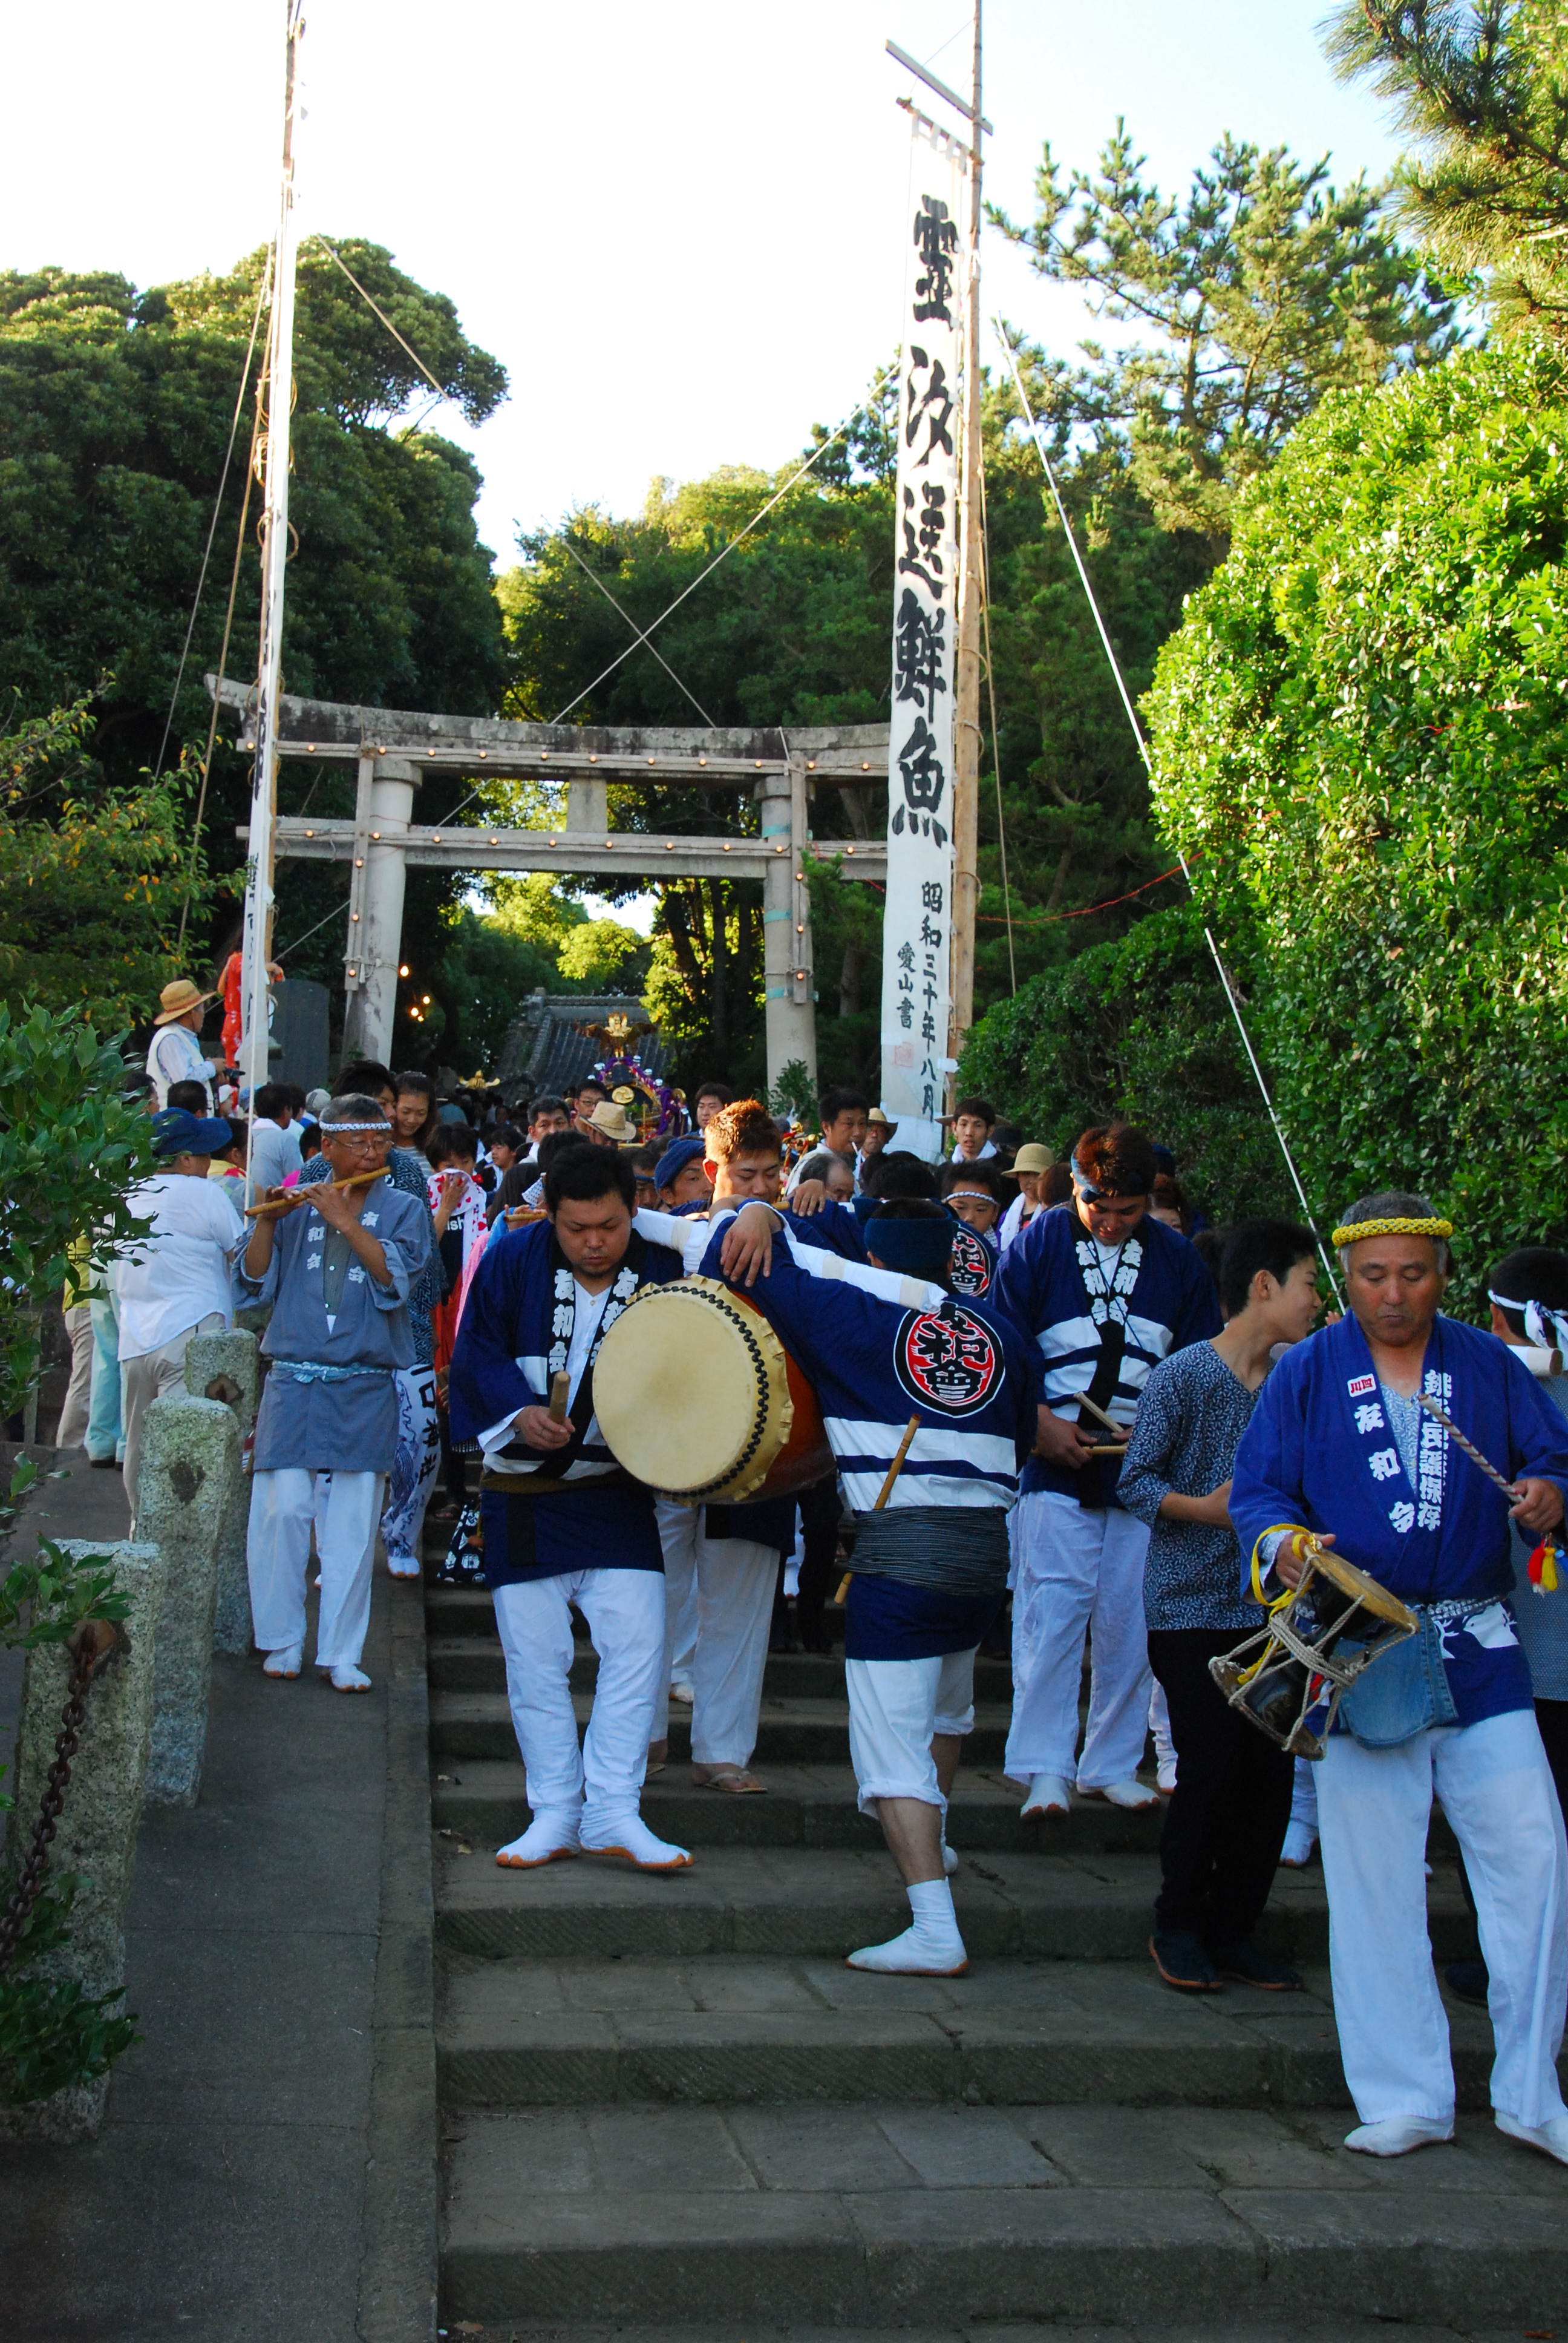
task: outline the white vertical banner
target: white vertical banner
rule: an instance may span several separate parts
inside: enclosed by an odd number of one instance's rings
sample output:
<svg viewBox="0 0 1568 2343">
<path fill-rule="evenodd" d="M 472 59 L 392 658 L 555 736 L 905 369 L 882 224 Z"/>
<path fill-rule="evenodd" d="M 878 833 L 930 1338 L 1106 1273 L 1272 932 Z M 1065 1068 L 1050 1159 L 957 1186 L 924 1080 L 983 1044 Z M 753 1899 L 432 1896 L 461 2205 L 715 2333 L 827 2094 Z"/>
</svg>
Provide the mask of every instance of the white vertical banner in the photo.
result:
<svg viewBox="0 0 1568 2343">
<path fill-rule="evenodd" d="M 961 367 L 960 210 L 961 148 L 916 118 L 912 129 L 898 452 L 887 875 L 881 1018 L 881 1101 L 886 1115 L 899 1125 L 896 1144 L 932 1161 L 940 1154 L 950 1016 L 950 938 L 953 866 L 952 796 L 958 526 L 959 385 Z"/>
</svg>

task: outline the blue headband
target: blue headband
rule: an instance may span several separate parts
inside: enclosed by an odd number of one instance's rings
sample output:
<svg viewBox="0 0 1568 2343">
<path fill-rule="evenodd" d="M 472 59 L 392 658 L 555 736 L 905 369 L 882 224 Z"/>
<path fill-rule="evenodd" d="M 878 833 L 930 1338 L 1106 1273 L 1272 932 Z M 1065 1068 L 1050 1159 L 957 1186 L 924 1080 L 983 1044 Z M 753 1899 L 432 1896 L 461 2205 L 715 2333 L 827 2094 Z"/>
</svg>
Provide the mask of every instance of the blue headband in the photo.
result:
<svg viewBox="0 0 1568 2343">
<path fill-rule="evenodd" d="M 861 1228 L 868 1248 L 884 1265 L 900 1273 L 938 1282 L 947 1272 L 954 1234 L 959 1224 L 955 1219 L 892 1218 L 875 1213 Z"/>
<path fill-rule="evenodd" d="M 674 1140 L 658 1160 L 653 1176 L 656 1188 L 661 1190 L 670 1186 L 688 1163 L 694 1160 L 705 1158 L 706 1143 L 700 1135 L 687 1135 Z"/>
</svg>

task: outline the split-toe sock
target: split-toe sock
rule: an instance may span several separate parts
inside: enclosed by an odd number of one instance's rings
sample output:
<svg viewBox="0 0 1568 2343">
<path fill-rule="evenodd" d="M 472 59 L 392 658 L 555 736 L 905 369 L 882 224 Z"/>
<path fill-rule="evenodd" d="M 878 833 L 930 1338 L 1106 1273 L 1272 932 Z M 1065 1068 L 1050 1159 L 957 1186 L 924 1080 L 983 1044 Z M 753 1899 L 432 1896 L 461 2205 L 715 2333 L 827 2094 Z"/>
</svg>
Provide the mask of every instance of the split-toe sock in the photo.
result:
<svg viewBox="0 0 1568 2343">
<path fill-rule="evenodd" d="M 1133 1777 L 1102 1785 L 1086 1794 L 1101 1797 L 1114 1805 L 1126 1810 L 1136 1811 L 1154 1806 L 1158 1802 L 1157 1794 Z"/>
<path fill-rule="evenodd" d="M 1022 1819 L 1037 1820 L 1048 1815 L 1068 1814 L 1070 1809 L 1070 1788 L 1066 1777 L 1042 1773 L 1031 1778 L 1028 1795 L 1021 1809 Z"/>
<path fill-rule="evenodd" d="M 327 1673 L 332 1688 L 339 1693 L 357 1694 L 367 1693 L 371 1688 L 372 1681 L 368 1675 L 355 1664 L 340 1664 L 322 1673 Z"/>
<path fill-rule="evenodd" d="M 264 1674 L 275 1678 L 295 1679 L 300 1675 L 302 1664 L 302 1647 L 297 1645 L 269 1652 L 264 1661 Z"/>
<path fill-rule="evenodd" d="M 968 1955 L 957 1925 L 950 1885 L 946 1878 L 910 1885 L 907 1890 L 911 1910 L 911 1926 L 902 1934 L 880 1945 L 862 1948 L 848 1956 L 847 1965 L 859 1969 L 894 1974 L 950 1976 L 962 1973 L 968 1966 Z"/>
<path fill-rule="evenodd" d="M 1399 2157 L 1430 2145 L 1445 2144 L 1452 2140 L 1453 2129 L 1452 2118 L 1445 2121 L 1411 2117 L 1392 2118 L 1359 2127 L 1345 2137 L 1344 2147 L 1353 2151 L 1383 2157 Z"/>
<path fill-rule="evenodd" d="M 1494 2112 L 1496 2127 L 1506 2136 L 1537 2149 L 1568 2165 L 1568 2115 L 1560 2116 L 1538 2127 L 1528 2127 L 1498 2109 Z"/>
<path fill-rule="evenodd" d="M 505 1867 L 535 1867 L 578 1855 L 580 1842 L 580 1810 L 570 1809 L 537 1814 L 523 1835 L 498 1850 L 496 1862 Z"/>
<path fill-rule="evenodd" d="M 610 1816 L 584 1816 L 579 1841 L 583 1851 L 624 1858 L 641 1870 L 668 1872 L 690 1866 L 692 1859 L 689 1850 L 658 1837 L 635 1812 Z"/>
</svg>

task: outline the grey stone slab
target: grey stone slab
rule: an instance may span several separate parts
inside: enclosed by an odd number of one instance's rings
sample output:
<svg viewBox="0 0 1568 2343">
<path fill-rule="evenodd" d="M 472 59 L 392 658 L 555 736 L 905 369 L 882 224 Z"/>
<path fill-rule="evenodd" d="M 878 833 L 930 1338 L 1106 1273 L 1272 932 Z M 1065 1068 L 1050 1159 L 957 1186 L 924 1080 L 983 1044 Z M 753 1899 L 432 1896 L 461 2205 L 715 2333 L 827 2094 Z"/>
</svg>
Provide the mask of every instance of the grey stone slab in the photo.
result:
<svg viewBox="0 0 1568 2343">
<path fill-rule="evenodd" d="M 687 1964 L 651 1959 L 644 1961 L 598 1960 L 585 1963 L 564 1961 L 559 1966 L 560 1992 L 565 2007 L 617 2012 L 692 2011 L 699 2006 L 691 1980 L 693 1972 Z"/>
<path fill-rule="evenodd" d="M 683 2197 L 677 2222 L 666 2191 L 614 2197 L 541 2195 L 518 2207 L 507 2239 L 476 2235 L 459 2187 L 449 2208 L 443 2283 L 447 2322 L 465 2318 L 492 2323 L 635 2318 L 672 2321 L 814 2318 L 839 2326 L 868 2308 L 861 2247 L 843 2201 L 829 2193 L 707 2191 Z"/>
<path fill-rule="evenodd" d="M 448 2204 L 455 2218 L 459 2214 L 465 2236 L 476 2242 L 511 2238 L 518 2207 L 538 2195 L 588 2195 L 598 2190 L 599 2178 L 584 2115 L 576 2107 L 518 2110 L 470 2121 L 460 2128 L 449 2150 Z"/>
<path fill-rule="evenodd" d="M 879 2312 L 891 2321 L 914 2314 L 970 2320 L 1030 2317 L 1044 2320 L 1101 2318 L 1112 2322 L 1182 2312 L 1230 2318 L 1257 2297 L 1264 2274 L 1264 2255 L 1256 2235 L 1206 2190 L 982 2188 L 951 2192 L 857 2194 L 845 2201 L 865 2249 L 869 2291 Z"/>
<path fill-rule="evenodd" d="M 794 1967 L 775 1961 L 755 1962 L 735 1959 L 700 1963 L 683 1969 L 682 1977 L 698 2008 L 712 2013 L 736 2011 L 813 2013 L 821 2007 L 821 1996 Z"/>
<path fill-rule="evenodd" d="M 1554 2319 L 1568 2298 L 1568 2170 L 1556 2201 L 1527 2193 L 1475 2195 L 1446 2190 L 1228 2190 L 1221 2201 L 1253 2231 L 1268 2256 L 1270 2293 L 1282 2308 L 1296 2316 L 1341 2310 L 1392 2318 L 1442 2318 L 1462 2305 L 1465 2321 L 1535 2320 L 1546 2305 Z"/>
<path fill-rule="evenodd" d="M 1488 2114 L 1462 2115 L 1455 2125 L 1455 2141 L 1392 2159 L 1372 2158 L 1343 2148 L 1344 2134 L 1357 2121 L 1352 2108 L 1338 2118 L 1304 2113 L 1292 2117 L 1292 2128 L 1305 2140 L 1324 2151 L 1338 2172 L 1350 2174 L 1342 2186 L 1355 2187 L 1357 2176 L 1371 2175 L 1371 2184 L 1385 2194 L 1423 2197 L 1450 2193 L 1544 2196 L 1568 2207 L 1568 2170 L 1548 2157 L 1501 2134 Z"/>
<path fill-rule="evenodd" d="M 736 2012 L 620 2021 L 624 2089 L 628 2097 L 729 2101 L 872 2098 L 890 2096 L 937 2099 L 952 2096 L 956 2080 L 953 2049 L 930 2019 L 917 2014 L 883 2016 L 819 2012 L 809 2016 Z"/>
<path fill-rule="evenodd" d="M 1078 2185 L 1091 2189 L 1121 2188 L 1147 2193 L 1212 2185 L 1199 2166 L 1173 2141 L 1141 2122 L 1136 2111 L 1103 2105 L 1062 2106 L 1008 2109 L 1013 2126 L 1060 2171 Z"/>
<path fill-rule="evenodd" d="M 1064 2186 L 1062 2177 L 999 2109 L 950 2106 L 881 2108 L 879 2118 L 885 2136 L 929 2188 L 1019 2187 L 1028 2189 Z"/>
<path fill-rule="evenodd" d="M 919 2173 L 890 2142 L 873 2107 L 793 2105 L 732 2108 L 727 2112 L 730 2131 L 765 2188 L 776 2190 L 863 2190 L 921 2186 Z"/>
<path fill-rule="evenodd" d="M 600 2187 L 606 2191 L 638 2193 L 659 2187 L 674 2188 L 681 2197 L 712 2191 L 757 2190 L 758 2181 L 717 2109 L 628 2107 L 587 2110 L 585 2117 Z"/>
</svg>

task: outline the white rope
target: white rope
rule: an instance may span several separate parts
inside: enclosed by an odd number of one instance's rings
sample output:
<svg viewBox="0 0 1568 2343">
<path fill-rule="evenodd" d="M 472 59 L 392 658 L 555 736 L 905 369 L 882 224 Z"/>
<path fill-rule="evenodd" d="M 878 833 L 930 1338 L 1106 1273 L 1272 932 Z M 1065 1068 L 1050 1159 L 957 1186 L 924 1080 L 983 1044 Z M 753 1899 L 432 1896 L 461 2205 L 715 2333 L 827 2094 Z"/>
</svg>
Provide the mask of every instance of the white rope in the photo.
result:
<svg viewBox="0 0 1568 2343">
<path fill-rule="evenodd" d="M 1014 349 L 995 317 L 991 325 L 1005 355 L 1023 416 L 1040 460 L 1055 507 L 1146 771 L 1153 779 L 1147 744 L 1073 530 L 1040 429 L 1022 383 Z M 1277 1141 L 1336 1299 L 1341 1299 L 1338 1280 L 1305 1192 L 1289 1142 L 1247 1031 L 1241 1006 L 1211 929 L 1205 923 L 1203 934 Z M 1179 862 L 1191 894 L 1196 895 L 1187 858 L 1178 843 Z"/>
</svg>

